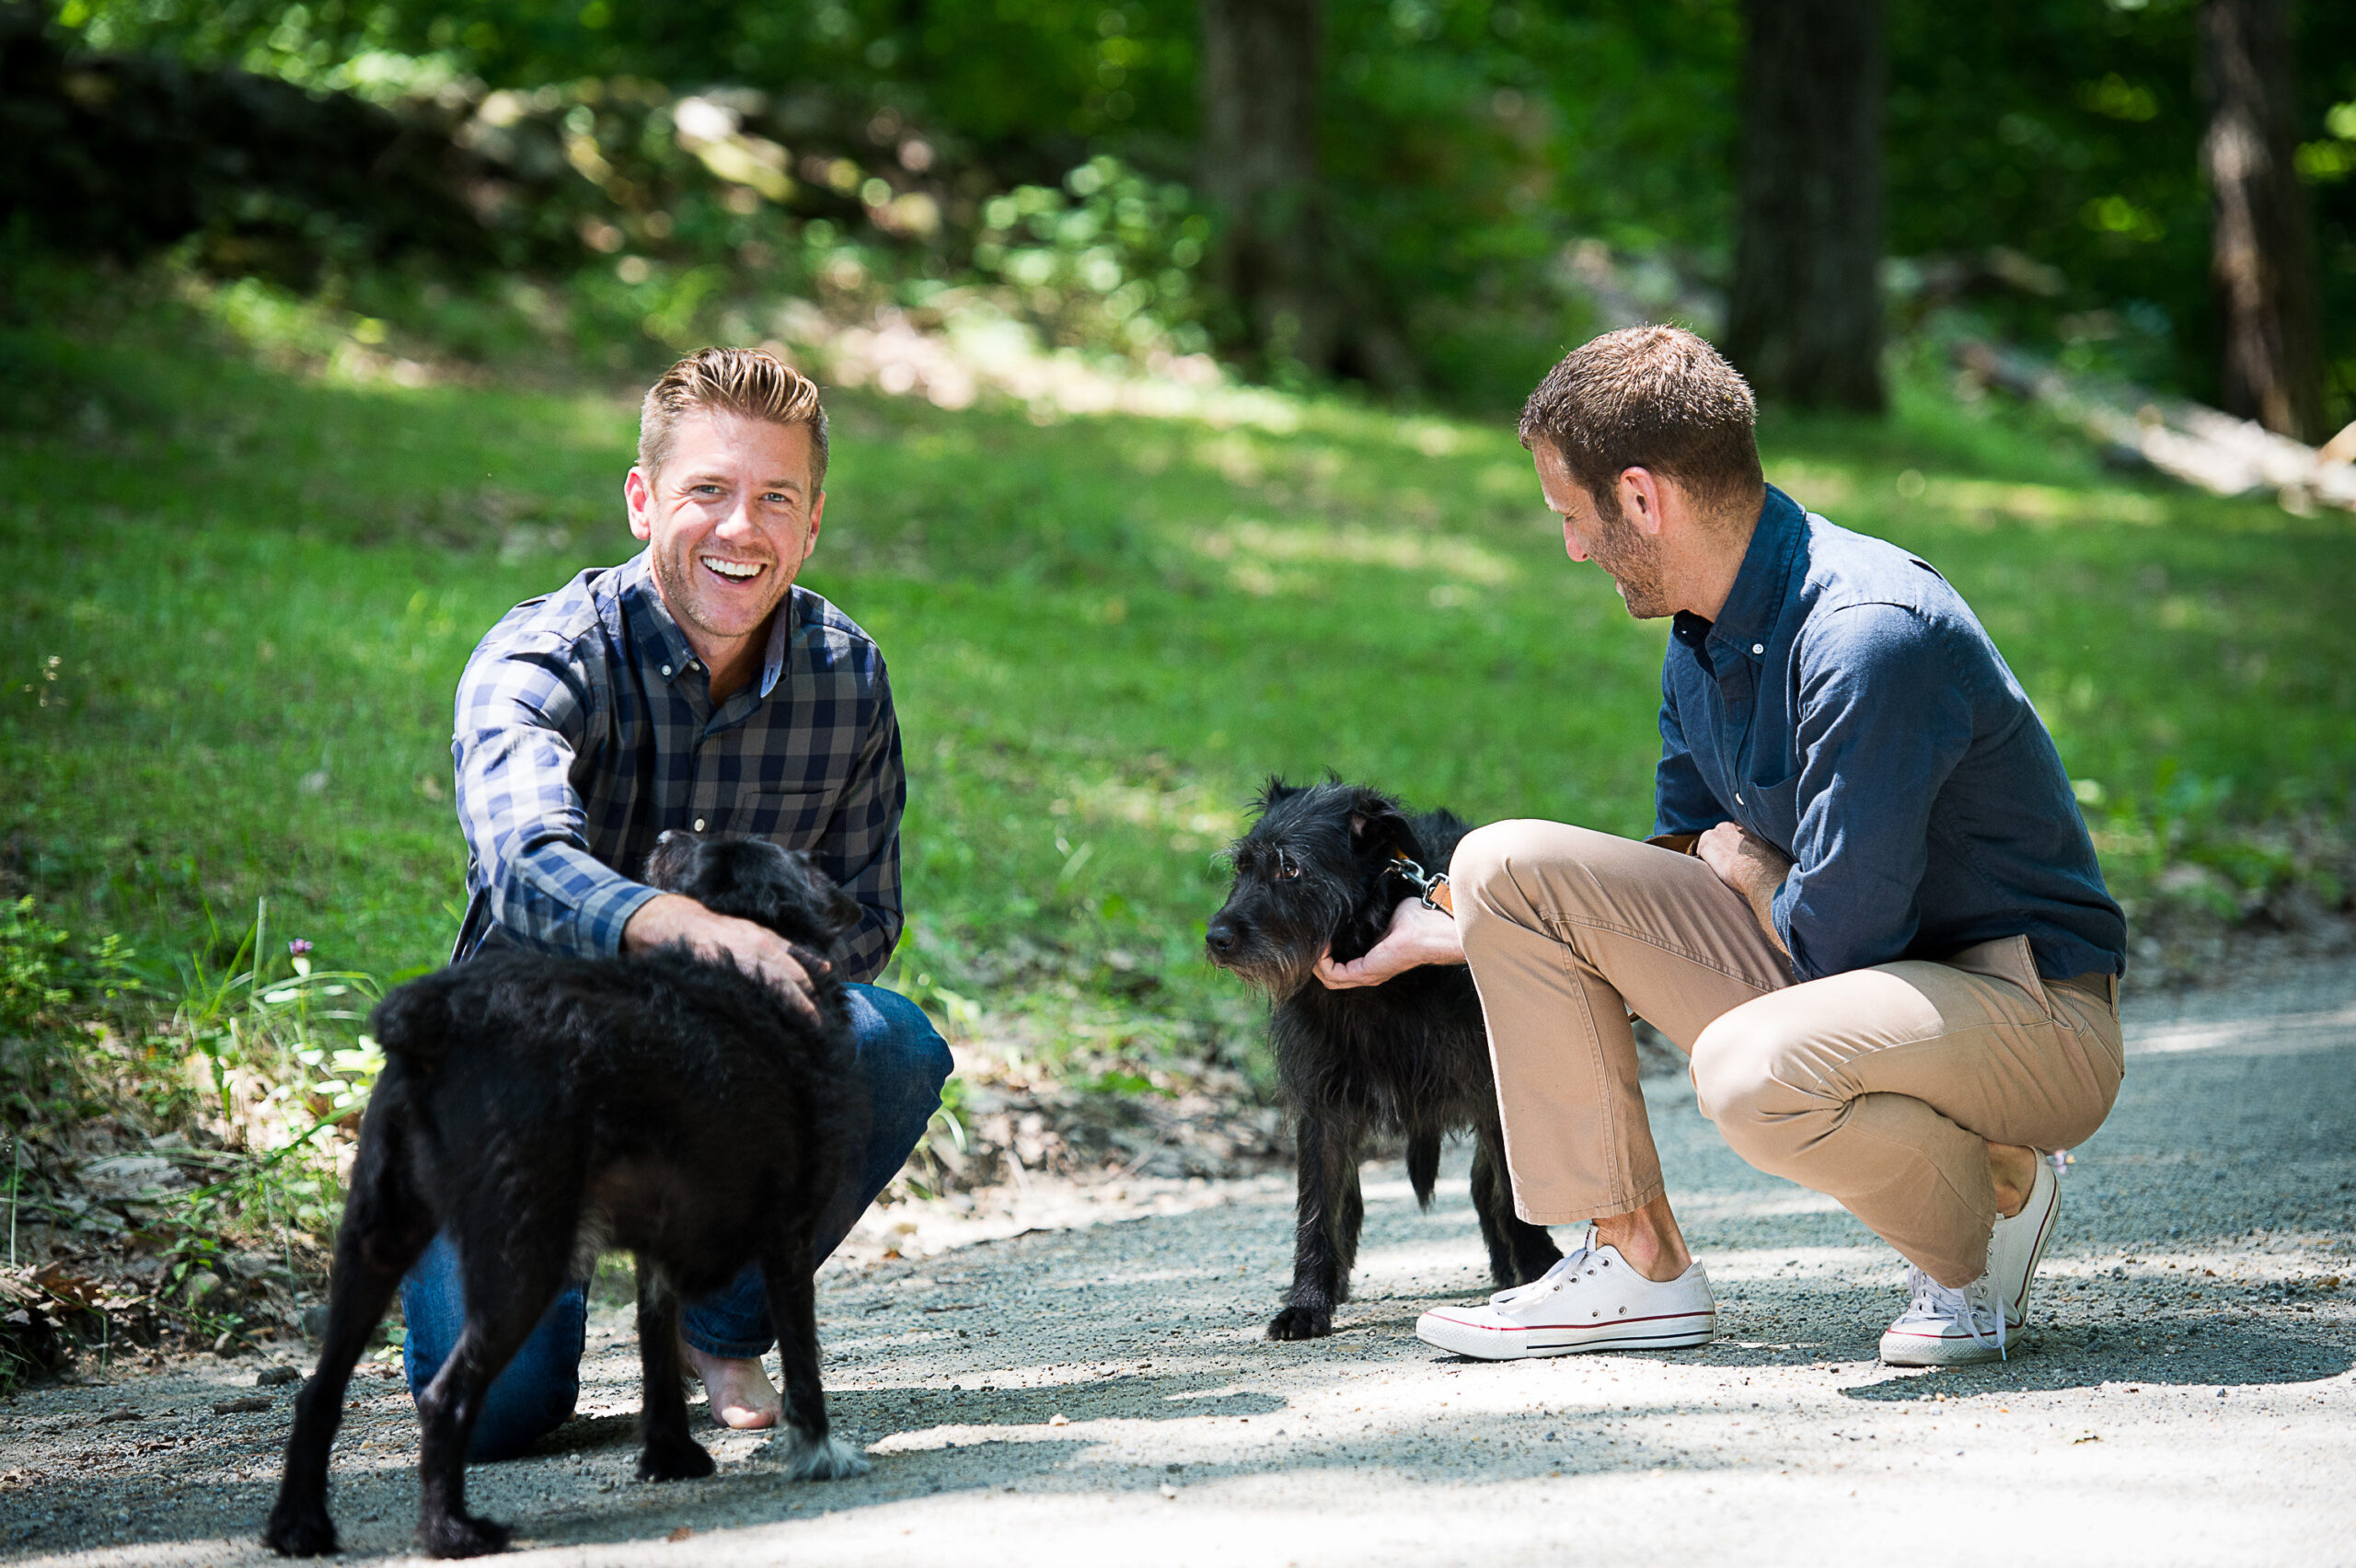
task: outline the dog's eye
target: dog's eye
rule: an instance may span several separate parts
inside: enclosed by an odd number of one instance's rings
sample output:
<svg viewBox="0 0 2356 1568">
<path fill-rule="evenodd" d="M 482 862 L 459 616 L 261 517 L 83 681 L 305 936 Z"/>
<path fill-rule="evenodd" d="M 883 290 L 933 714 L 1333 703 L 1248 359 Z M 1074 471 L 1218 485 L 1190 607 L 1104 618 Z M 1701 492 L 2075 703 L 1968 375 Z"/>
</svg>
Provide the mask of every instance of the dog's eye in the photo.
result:
<svg viewBox="0 0 2356 1568">
<path fill-rule="evenodd" d="M 1276 874 L 1278 880 L 1297 880 L 1301 873 L 1300 868 L 1287 855 L 1280 851 L 1277 856 Z"/>
</svg>

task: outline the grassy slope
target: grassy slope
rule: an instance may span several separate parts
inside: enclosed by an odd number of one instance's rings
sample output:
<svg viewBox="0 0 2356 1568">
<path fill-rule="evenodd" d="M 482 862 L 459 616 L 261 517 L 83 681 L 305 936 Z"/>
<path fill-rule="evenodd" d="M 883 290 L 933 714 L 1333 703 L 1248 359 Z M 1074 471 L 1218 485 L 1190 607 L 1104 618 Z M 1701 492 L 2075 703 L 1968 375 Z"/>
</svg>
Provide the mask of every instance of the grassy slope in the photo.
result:
<svg viewBox="0 0 2356 1568">
<path fill-rule="evenodd" d="M 1222 882 L 1211 857 L 1265 775 L 1336 769 L 1481 819 L 1526 813 L 1637 833 L 1646 825 L 1661 627 L 1629 623 L 1600 573 L 1568 566 L 1509 429 L 1312 404 L 1288 433 L 1132 418 L 1065 421 L 841 396 L 826 537 L 805 579 L 866 624 L 890 656 L 911 760 L 907 888 L 916 935 L 903 977 L 1053 1010 L 1062 1039 L 1230 1032 L 1247 1014 L 1194 955 Z M 181 306 L 150 303 L 116 322 L 11 336 L 12 375 L 57 386 L 25 398 L 0 443 L 0 825 L 19 877 L 75 923 L 127 928 L 152 956 L 180 952 L 242 928 L 267 893 L 274 932 L 313 938 L 322 962 L 393 974 L 437 962 L 455 926 L 463 863 L 448 804 L 448 694 L 474 639 L 509 605 L 630 549 L 618 498 L 635 429 L 629 399 L 608 392 L 347 385 L 268 363 Z M 2140 892 L 2154 825 L 2319 810 L 2344 820 L 2356 767 L 2356 556 L 2348 518 L 2303 519 L 2101 473 L 2084 451 L 2000 411 L 1958 406 L 1917 375 L 1887 426 L 1772 421 L 1761 433 L 1772 476 L 1820 512 L 1924 553 L 1970 597 L 2051 723 L 2073 775 L 2103 786 L 2115 870 Z"/>
</svg>

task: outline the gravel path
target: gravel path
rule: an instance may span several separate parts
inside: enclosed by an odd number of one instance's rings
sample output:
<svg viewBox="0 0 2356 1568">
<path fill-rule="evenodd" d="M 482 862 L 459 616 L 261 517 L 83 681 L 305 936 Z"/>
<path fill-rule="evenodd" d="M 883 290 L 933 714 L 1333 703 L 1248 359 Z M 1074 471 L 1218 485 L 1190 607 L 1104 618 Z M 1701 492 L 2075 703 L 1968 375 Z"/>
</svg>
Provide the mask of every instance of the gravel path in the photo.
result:
<svg viewBox="0 0 2356 1568">
<path fill-rule="evenodd" d="M 1508 1563 L 1680 1551 L 1744 1563 L 1982 1561 L 2019 1554 L 2077 1564 L 2356 1562 L 2356 965 L 2286 969 L 2236 989 L 2132 1003 L 2127 1088 L 2107 1129 L 2077 1155 L 2027 1337 L 2008 1365 L 1941 1373 L 1893 1373 L 1873 1361 L 1877 1334 L 1900 1305 L 1897 1260 L 1828 1201 L 1751 1171 L 1726 1150 L 1676 1078 L 1651 1086 L 1657 1131 L 1689 1236 L 1720 1289 L 1722 1339 L 1703 1350 L 1483 1366 L 1438 1355 L 1412 1337 L 1417 1309 L 1483 1288 L 1460 1158 L 1435 1214 L 1418 1215 L 1396 1165 L 1370 1165 L 1358 1294 L 1328 1342 L 1276 1346 L 1259 1338 L 1288 1262 L 1289 1182 L 1138 1182 L 1090 1192 L 1036 1182 L 1000 1209 L 898 1211 L 870 1225 L 861 1260 L 828 1266 L 820 1305 L 836 1419 L 877 1461 L 859 1482 L 788 1485 L 751 1435 L 711 1435 L 716 1478 L 661 1488 L 631 1482 L 635 1357 L 625 1314 L 609 1304 L 595 1316 L 581 1416 L 529 1458 L 472 1472 L 479 1507 L 521 1525 L 525 1557 L 568 1564 L 677 1563 Z M 257 1362 L 195 1357 L 156 1373 L 29 1390 L 0 1410 L 0 1558 L 106 1565 L 271 1562 L 253 1542 L 273 1489 L 292 1387 L 256 1388 Z M 413 1420 L 390 1375 L 356 1382 L 332 1497 L 350 1560 L 406 1551 L 415 1512 Z"/>
</svg>

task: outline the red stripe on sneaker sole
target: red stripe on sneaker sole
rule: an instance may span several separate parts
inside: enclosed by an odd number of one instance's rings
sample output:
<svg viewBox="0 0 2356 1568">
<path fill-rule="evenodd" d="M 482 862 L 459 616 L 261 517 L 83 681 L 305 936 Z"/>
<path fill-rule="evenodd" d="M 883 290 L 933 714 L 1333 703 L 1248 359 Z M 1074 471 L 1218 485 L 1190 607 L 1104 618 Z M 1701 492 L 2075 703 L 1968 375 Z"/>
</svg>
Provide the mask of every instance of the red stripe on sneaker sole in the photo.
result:
<svg viewBox="0 0 2356 1568">
<path fill-rule="evenodd" d="M 1603 1332 L 1641 1323 L 1698 1319 L 1715 1319 L 1715 1309 L 1708 1311 L 1598 1320 L 1586 1323 L 1542 1324 L 1503 1326 L 1472 1322 L 1451 1315 L 1445 1309 L 1434 1309 L 1425 1314 L 1458 1328 L 1499 1333 L 1560 1332 Z"/>
</svg>

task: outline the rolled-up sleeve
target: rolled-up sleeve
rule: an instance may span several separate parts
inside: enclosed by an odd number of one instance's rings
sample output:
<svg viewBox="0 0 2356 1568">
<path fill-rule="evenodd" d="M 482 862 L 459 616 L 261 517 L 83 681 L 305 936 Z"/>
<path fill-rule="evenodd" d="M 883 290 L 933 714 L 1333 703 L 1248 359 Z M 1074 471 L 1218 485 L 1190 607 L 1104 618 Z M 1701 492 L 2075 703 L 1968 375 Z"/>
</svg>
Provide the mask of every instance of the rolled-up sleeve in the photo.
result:
<svg viewBox="0 0 2356 1568">
<path fill-rule="evenodd" d="M 1662 748 L 1656 774 L 1656 813 L 1651 837 L 1699 835 L 1728 817 L 1702 777 L 1685 740 L 1666 670 L 1658 721 Z"/>
<path fill-rule="evenodd" d="M 845 937 L 841 961 L 848 979 L 871 981 L 887 963 L 901 934 L 903 920 L 899 828 L 907 796 L 901 738 L 887 680 L 878 653 L 873 679 L 876 697 L 873 716 L 862 736 L 845 787 L 826 830 L 811 850 L 814 861 L 858 901 L 863 913 L 859 926 Z"/>
<path fill-rule="evenodd" d="M 1869 602 L 1831 612 L 1800 648 L 1796 736 L 1800 769 L 1793 867 L 1773 900 L 1773 917 L 1801 980 L 1812 979 L 1893 961 L 1906 952 L 1920 925 L 1919 894 L 1928 859 L 1929 824 L 1934 800 L 1971 744 L 1973 718 L 1969 694 L 1940 631 L 1910 608 Z"/>
<path fill-rule="evenodd" d="M 502 647 L 494 637 L 470 660 L 456 692 L 454 732 L 457 814 L 495 923 L 505 938 L 529 949 L 585 956 L 611 955 L 620 950 L 623 927 L 656 892 L 598 861 L 587 846 L 583 805 L 572 779 L 576 762 L 601 713 L 600 691 L 585 661 L 554 637 Z"/>
</svg>

